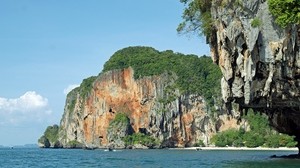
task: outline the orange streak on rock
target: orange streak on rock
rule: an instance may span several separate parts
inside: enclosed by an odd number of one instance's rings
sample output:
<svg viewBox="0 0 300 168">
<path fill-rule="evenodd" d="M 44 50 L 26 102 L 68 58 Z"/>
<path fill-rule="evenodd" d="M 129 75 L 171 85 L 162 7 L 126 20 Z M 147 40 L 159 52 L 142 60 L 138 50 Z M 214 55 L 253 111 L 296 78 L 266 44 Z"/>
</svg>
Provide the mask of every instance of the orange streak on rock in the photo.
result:
<svg viewBox="0 0 300 168">
<path fill-rule="evenodd" d="M 147 97 L 149 93 L 153 93 L 155 88 L 153 88 L 152 81 L 147 79 L 142 81 L 142 85 L 139 84 L 138 81 L 134 80 L 133 74 L 133 70 L 130 68 L 122 71 L 121 73 L 111 72 L 111 74 L 101 76 L 106 80 L 98 80 L 101 82 L 96 82 L 94 87 L 94 91 L 92 95 L 88 100 L 85 108 L 86 108 L 89 115 L 84 121 L 84 134 L 86 141 L 91 143 L 93 141 L 93 137 L 101 137 L 101 143 L 105 145 L 109 142 L 107 142 L 107 128 L 109 127 L 109 123 L 114 119 L 116 113 L 122 112 L 127 114 L 130 119 L 133 128 L 135 132 L 138 132 L 139 128 L 143 128 L 149 124 L 148 113 L 150 111 L 150 107 L 151 102 L 143 105 L 140 103 L 143 97 Z"/>
</svg>

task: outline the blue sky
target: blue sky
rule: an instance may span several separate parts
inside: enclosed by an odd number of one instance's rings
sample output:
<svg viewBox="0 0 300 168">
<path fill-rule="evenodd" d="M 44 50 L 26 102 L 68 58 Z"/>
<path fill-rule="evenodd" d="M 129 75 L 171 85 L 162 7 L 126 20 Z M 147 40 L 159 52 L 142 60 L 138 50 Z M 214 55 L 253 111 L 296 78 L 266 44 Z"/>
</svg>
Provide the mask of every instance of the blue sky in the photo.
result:
<svg viewBox="0 0 300 168">
<path fill-rule="evenodd" d="M 93 75 L 97 75 L 102 69 L 103 65 L 115 51 L 130 46 L 151 46 L 161 51 L 169 49 L 186 54 L 209 55 L 209 48 L 205 43 L 205 39 L 191 35 L 190 37 L 183 35 L 179 36 L 176 31 L 177 26 L 181 21 L 181 17 L 184 6 L 177 0 L 48 0 L 0 0 L 0 54 L 1 58 L 0 65 L 0 74 L 1 78 L 0 89 L 0 145 L 16 145 L 32 143 L 36 143 L 48 125 L 59 124 L 63 111 L 66 96 L 64 92 L 69 86 L 80 84 L 83 79 Z"/>
</svg>

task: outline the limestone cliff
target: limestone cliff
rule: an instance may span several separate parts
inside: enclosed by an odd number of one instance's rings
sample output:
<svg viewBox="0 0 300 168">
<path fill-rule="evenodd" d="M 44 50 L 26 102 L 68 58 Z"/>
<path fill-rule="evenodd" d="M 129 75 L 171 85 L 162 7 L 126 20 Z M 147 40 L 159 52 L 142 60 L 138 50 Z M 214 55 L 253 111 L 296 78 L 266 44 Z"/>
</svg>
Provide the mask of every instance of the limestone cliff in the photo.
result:
<svg viewBox="0 0 300 168">
<path fill-rule="evenodd" d="M 272 125 L 281 132 L 296 136 L 299 143 L 300 139 L 300 113 L 299 109 L 300 105 L 300 55 L 299 51 L 300 43 L 300 26 L 292 24 L 283 29 L 274 22 L 274 17 L 270 14 L 267 1 L 263 0 L 243 0 L 239 1 L 233 0 L 222 1 L 221 5 L 219 0 L 212 0 L 211 16 L 215 20 L 213 33 L 209 38 L 209 42 L 211 49 L 212 58 L 220 67 L 224 76 L 221 81 L 223 98 L 229 107 L 231 102 L 239 103 L 240 112 L 248 108 L 253 108 L 259 111 L 264 112 L 268 115 Z"/>
<path fill-rule="evenodd" d="M 64 147 L 68 147 L 69 143 L 75 141 L 84 144 L 89 147 L 106 147 L 110 145 L 121 148 L 125 147 L 121 138 L 130 134 L 140 132 L 151 136 L 159 140 L 161 147 L 178 147 L 191 146 L 202 140 L 207 144 L 214 133 L 218 130 L 227 129 L 224 127 L 239 128 L 235 119 L 224 117 L 214 117 L 217 122 L 213 122 L 207 111 L 206 103 L 201 95 L 189 94 L 181 94 L 177 88 L 171 92 L 167 92 L 167 87 L 173 85 L 177 76 L 173 73 L 168 72 L 158 75 L 138 79 L 134 79 L 134 72 L 132 68 L 128 68 L 120 70 L 114 70 L 102 73 L 97 77 L 92 79 L 91 85 L 86 87 L 87 91 L 83 91 L 82 87 L 75 89 L 68 94 L 65 107 L 65 111 L 60 124 L 59 140 Z M 130 125 L 119 125 L 114 129 L 110 128 L 112 122 L 118 113 L 124 113 L 129 117 Z M 232 124 L 226 125 L 227 122 Z"/>
</svg>

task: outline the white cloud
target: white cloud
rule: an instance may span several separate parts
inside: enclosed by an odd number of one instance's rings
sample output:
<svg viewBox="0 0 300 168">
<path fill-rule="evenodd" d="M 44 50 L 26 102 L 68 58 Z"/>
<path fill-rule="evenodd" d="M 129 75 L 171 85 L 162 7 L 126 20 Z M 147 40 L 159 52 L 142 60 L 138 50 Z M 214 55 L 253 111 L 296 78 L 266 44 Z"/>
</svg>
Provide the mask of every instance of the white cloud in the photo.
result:
<svg viewBox="0 0 300 168">
<path fill-rule="evenodd" d="M 0 123 L 5 124 L 12 124 L 16 125 L 21 123 L 24 122 L 41 122 L 47 119 L 52 113 L 48 106 L 48 99 L 40 95 L 33 91 L 28 91 L 23 95 L 18 98 L 11 99 L 5 98 L 0 97 Z"/>
<path fill-rule="evenodd" d="M 48 105 L 48 101 L 47 98 L 44 98 L 40 95 L 33 91 L 28 91 L 23 95 L 18 98 L 14 99 L 0 98 L 0 110 L 3 111 L 23 111 L 23 112 L 35 110 L 43 108 L 47 106 Z"/>
<path fill-rule="evenodd" d="M 66 95 L 75 88 L 79 87 L 81 85 L 77 84 L 74 84 L 70 85 L 66 88 L 64 89 L 63 93 Z"/>
</svg>

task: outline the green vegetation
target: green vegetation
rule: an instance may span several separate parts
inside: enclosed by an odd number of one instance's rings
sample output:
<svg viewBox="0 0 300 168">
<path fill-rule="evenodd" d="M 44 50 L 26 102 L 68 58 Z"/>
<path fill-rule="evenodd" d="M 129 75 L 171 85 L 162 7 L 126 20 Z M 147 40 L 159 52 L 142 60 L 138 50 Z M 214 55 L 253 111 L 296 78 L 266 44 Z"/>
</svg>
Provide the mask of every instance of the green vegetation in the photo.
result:
<svg viewBox="0 0 300 168">
<path fill-rule="evenodd" d="M 184 4 L 186 7 L 183 13 L 182 17 L 184 21 L 180 23 L 177 29 L 178 32 L 183 33 L 190 32 L 194 32 L 200 35 L 210 36 L 210 35 L 212 31 L 214 21 L 212 19 L 210 10 L 212 5 L 211 0 L 180 0 L 180 2 Z"/>
<path fill-rule="evenodd" d="M 67 110 L 68 108 L 70 112 L 73 112 L 77 101 L 77 95 L 79 94 L 80 88 L 81 87 L 76 87 L 78 88 L 75 88 L 68 93 L 67 96 L 67 103 L 66 101 L 67 105 Z"/>
<path fill-rule="evenodd" d="M 59 126 L 55 124 L 56 125 L 50 126 L 49 125 L 45 131 L 43 136 L 39 138 L 38 142 L 45 145 L 45 147 L 50 147 L 51 143 L 53 146 L 54 147 L 59 147 L 60 145 L 58 140 Z"/>
<path fill-rule="evenodd" d="M 209 103 L 210 107 L 213 107 L 214 101 L 221 95 L 220 86 L 221 72 L 217 65 L 213 64 L 211 58 L 206 56 L 199 57 L 195 55 L 184 55 L 180 53 L 175 53 L 170 50 L 160 52 L 150 47 L 129 47 L 118 51 L 105 63 L 103 71 L 104 72 L 116 69 L 121 69 L 131 67 L 134 69 L 134 75 L 135 79 L 138 79 L 147 76 L 159 75 L 165 72 L 175 73 L 178 77 L 174 84 L 166 88 L 166 92 L 170 93 L 169 96 L 169 100 L 160 100 L 167 102 L 173 100 L 175 100 L 176 96 L 173 91 L 177 88 L 182 93 L 200 94 L 204 96 L 205 100 Z"/>
<path fill-rule="evenodd" d="M 48 139 L 43 135 L 44 136 L 42 136 L 38 139 L 38 143 L 43 144 L 45 148 L 46 147 L 50 147 L 50 143 Z"/>
<path fill-rule="evenodd" d="M 96 76 L 92 76 L 83 80 L 80 86 L 74 89 L 68 93 L 67 98 L 69 99 L 67 108 L 68 108 L 70 112 L 73 112 L 74 109 L 76 104 L 77 99 L 77 95 L 79 92 L 81 100 L 82 99 L 85 99 L 90 93 L 91 89 L 92 91 L 93 84 L 97 77 Z"/>
<path fill-rule="evenodd" d="M 245 118 L 249 120 L 251 127 L 251 131 L 246 132 L 242 130 L 230 130 L 217 134 L 213 139 L 217 146 L 244 146 L 253 147 L 265 145 L 266 146 L 294 146 L 296 142 L 292 140 L 293 138 L 286 135 L 278 134 L 268 126 L 268 121 L 264 117 L 253 115 L 251 115 Z M 214 22 L 211 15 L 211 8 L 217 7 L 228 8 L 235 8 L 239 7 L 243 10 L 244 8 L 241 0 L 231 0 L 227 1 L 223 0 L 216 0 L 213 5 L 211 0 L 179 0 L 186 6 L 182 16 L 183 22 L 179 24 L 177 31 L 180 33 L 195 33 L 198 35 L 204 35 L 209 38 L 214 28 Z M 275 22 L 284 28 L 290 24 L 300 24 L 300 0 L 267 0 L 271 14 L 276 18 Z M 206 99 L 211 106 L 215 103 L 213 98 L 209 99 L 208 95 L 213 96 L 214 91 L 208 94 L 204 91 L 198 92 L 199 93 L 205 96 Z M 254 18 L 251 22 L 251 27 L 259 27 L 262 25 L 262 21 L 258 18 Z M 206 89 L 205 84 L 200 87 Z"/>
<path fill-rule="evenodd" d="M 73 111 L 75 107 L 76 103 L 76 99 L 75 99 L 71 100 L 71 101 L 69 105 L 70 112 L 71 111 Z"/>
<path fill-rule="evenodd" d="M 55 124 L 56 125 L 50 126 L 49 125 L 44 133 L 44 135 L 51 143 L 55 143 L 58 139 L 58 136 L 59 126 Z"/>
<path fill-rule="evenodd" d="M 208 38 L 211 34 L 214 26 L 214 21 L 211 15 L 211 10 L 212 6 L 224 8 L 230 6 L 230 3 L 234 5 L 230 7 L 236 8 L 239 7 L 243 8 L 241 0 L 231 0 L 227 1 L 223 0 L 217 0 L 213 5 L 211 0 L 181 0 L 179 1 L 185 5 L 185 7 L 182 18 L 183 18 L 183 22 L 178 25 L 177 31 L 180 33 L 195 33 L 198 35 L 204 35 Z M 270 12 L 276 18 L 275 22 L 279 25 L 284 28 L 290 24 L 300 24 L 300 0 L 268 0 L 268 4 Z M 261 22 L 256 22 L 259 20 L 255 20 L 251 23 L 252 27 L 256 27 L 260 26 Z"/>
<path fill-rule="evenodd" d="M 109 124 L 109 126 L 107 130 L 107 138 L 109 142 L 113 142 L 120 141 L 127 135 L 132 133 L 133 132 L 132 128 L 130 124 L 130 120 L 126 114 L 127 113 L 117 113 L 115 117 Z"/>
<path fill-rule="evenodd" d="M 86 98 L 89 94 L 93 86 L 93 82 L 95 81 L 97 77 L 95 76 L 91 76 L 91 77 L 84 79 L 80 85 L 79 89 L 80 97 L 82 98 Z"/>
<path fill-rule="evenodd" d="M 271 13 L 275 16 L 276 20 L 274 21 L 283 28 L 290 24 L 300 24 L 300 1 L 298 0 L 268 0 L 269 9 Z"/>
<path fill-rule="evenodd" d="M 250 126 L 250 131 L 246 131 L 242 128 L 238 129 L 240 130 L 231 129 L 217 134 L 212 138 L 212 142 L 216 144 L 215 145 L 220 147 L 231 146 L 241 147 L 244 146 L 253 148 L 254 147 L 264 146 L 267 147 L 295 147 L 296 143 L 291 136 L 280 134 L 271 129 L 268 123 L 267 117 L 263 115 L 255 114 L 251 112 L 244 118 L 249 122 Z"/>
<path fill-rule="evenodd" d="M 266 146 L 273 147 L 278 147 L 282 146 L 289 147 L 295 147 L 297 144 L 297 142 L 295 142 L 293 137 L 292 136 L 282 135 L 281 133 L 279 137 L 278 134 L 273 134 L 271 135 L 270 135 L 266 142 Z"/>
<path fill-rule="evenodd" d="M 183 20 L 183 22 L 179 24 L 177 28 L 177 32 L 182 33 L 195 33 L 200 36 L 205 35 L 203 36 L 209 37 L 211 34 L 214 27 L 214 20 L 212 17 L 211 12 L 211 8 L 214 7 L 220 7 L 224 8 L 228 6 L 233 2 L 234 8 L 238 7 L 242 7 L 243 8 L 241 0 L 230 0 L 232 1 L 219 0 L 215 1 L 214 5 L 211 0 L 180 0 L 180 2 L 184 4 L 185 8 L 182 16 Z"/>
<path fill-rule="evenodd" d="M 124 113 L 117 113 L 114 119 L 114 120 L 111 121 L 110 125 L 116 125 L 120 123 L 125 124 L 126 124 L 130 122 L 130 120 L 126 114 Z"/>
<path fill-rule="evenodd" d="M 201 140 L 199 140 L 198 143 L 196 143 L 195 142 L 194 147 L 205 147 L 205 145 L 203 141 Z"/>
<path fill-rule="evenodd" d="M 260 19 L 256 17 L 257 18 L 254 18 L 251 22 L 251 26 L 255 28 L 258 27 L 260 27 L 262 23 Z"/>
<path fill-rule="evenodd" d="M 73 141 L 69 141 L 67 145 L 69 148 L 82 148 L 83 146 L 84 145 L 76 140 L 71 140 Z"/>
<path fill-rule="evenodd" d="M 238 131 L 239 130 L 232 129 L 230 129 L 223 132 L 221 132 L 215 135 L 211 140 L 215 145 L 219 147 L 232 146 L 242 146 L 241 143 L 243 142 L 241 138 L 243 133 L 242 129 Z"/>
<path fill-rule="evenodd" d="M 243 7 L 242 2 L 241 0 L 235 0 L 234 5 L 236 7 Z"/>
<path fill-rule="evenodd" d="M 135 134 L 125 136 L 123 139 L 123 142 L 124 140 L 126 146 L 132 145 L 139 144 L 149 147 L 154 147 L 154 146 L 159 144 L 158 140 L 150 136 L 140 133 L 133 133 Z"/>
</svg>

